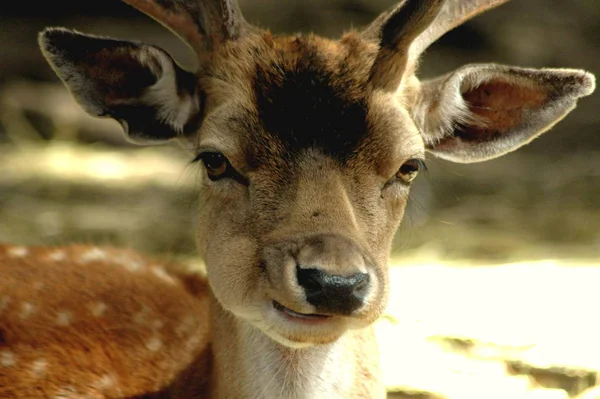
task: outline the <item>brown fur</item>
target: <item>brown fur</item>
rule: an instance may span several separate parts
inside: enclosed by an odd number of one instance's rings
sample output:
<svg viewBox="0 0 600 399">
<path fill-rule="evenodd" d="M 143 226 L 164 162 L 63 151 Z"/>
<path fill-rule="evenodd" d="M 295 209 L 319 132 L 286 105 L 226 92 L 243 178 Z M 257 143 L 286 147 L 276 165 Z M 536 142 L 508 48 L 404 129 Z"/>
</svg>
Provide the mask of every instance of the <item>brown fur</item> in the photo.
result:
<svg viewBox="0 0 600 399">
<path fill-rule="evenodd" d="M 0 246 L 0 348 L 0 398 L 27 398 L 58 397 L 62 393 L 65 398 L 126 398 L 165 392 L 176 379 L 195 363 L 194 386 L 202 386 L 202 376 L 207 376 L 205 351 L 209 337 L 207 298 L 208 288 L 201 277 L 178 271 L 177 265 L 147 259 L 132 251 L 84 246 L 58 247 L 22 247 Z M 195 293 L 187 291 L 183 279 L 195 280 Z"/>
</svg>

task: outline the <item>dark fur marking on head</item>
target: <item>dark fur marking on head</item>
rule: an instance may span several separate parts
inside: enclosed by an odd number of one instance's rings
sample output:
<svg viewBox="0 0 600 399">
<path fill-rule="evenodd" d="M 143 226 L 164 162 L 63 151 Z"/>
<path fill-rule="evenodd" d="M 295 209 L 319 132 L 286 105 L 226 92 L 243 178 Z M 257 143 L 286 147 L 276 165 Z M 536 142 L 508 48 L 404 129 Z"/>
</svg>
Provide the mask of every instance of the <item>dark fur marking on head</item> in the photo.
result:
<svg viewBox="0 0 600 399">
<path fill-rule="evenodd" d="M 367 107 L 365 99 L 353 99 L 351 95 L 340 91 L 335 82 L 345 78 L 327 69 L 316 50 L 307 43 L 297 43 L 298 58 L 289 66 L 283 61 L 277 65 L 257 65 L 254 87 L 258 117 L 266 133 L 280 141 L 287 152 L 294 153 L 310 148 L 316 148 L 342 162 L 350 158 L 367 133 Z"/>
</svg>

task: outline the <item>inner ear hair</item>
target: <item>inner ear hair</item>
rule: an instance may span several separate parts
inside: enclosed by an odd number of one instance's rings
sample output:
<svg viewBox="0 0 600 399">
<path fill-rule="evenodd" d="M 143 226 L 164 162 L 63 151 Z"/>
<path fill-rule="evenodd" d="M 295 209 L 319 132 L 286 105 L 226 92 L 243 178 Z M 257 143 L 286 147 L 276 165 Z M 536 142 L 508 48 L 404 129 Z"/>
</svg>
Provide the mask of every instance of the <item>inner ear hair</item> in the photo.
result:
<svg viewBox="0 0 600 399">
<path fill-rule="evenodd" d="M 414 120 L 421 130 L 425 143 L 435 155 L 460 162 L 474 162 L 492 158 L 513 150 L 525 144 L 546 131 L 570 112 L 575 106 L 578 98 L 591 94 L 595 87 L 595 80 L 592 74 L 580 70 L 566 69 L 534 69 L 488 64 L 466 66 L 443 77 L 422 84 L 418 100 L 412 111 Z"/>
</svg>

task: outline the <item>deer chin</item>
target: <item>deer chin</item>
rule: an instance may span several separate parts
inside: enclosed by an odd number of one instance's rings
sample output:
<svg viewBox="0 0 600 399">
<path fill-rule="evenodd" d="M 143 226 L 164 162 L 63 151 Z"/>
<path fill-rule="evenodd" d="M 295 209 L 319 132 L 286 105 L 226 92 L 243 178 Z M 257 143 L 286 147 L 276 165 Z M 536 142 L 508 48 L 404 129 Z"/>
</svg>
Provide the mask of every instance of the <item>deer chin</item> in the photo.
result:
<svg viewBox="0 0 600 399">
<path fill-rule="evenodd" d="M 327 315 L 312 313 L 301 313 L 289 308 L 274 300 L 266 301 L 262 308 L 260 320 L 255 319 L 251 322 L 270 338 L 282 345 L 290 348 L 297 349 L 320 345 L 330 344 L 336 341 L 347 331 L 352 328 L 356 328 L 355 324 L 361 324 L 357 319 L 333 315 Z"/>
</svg>

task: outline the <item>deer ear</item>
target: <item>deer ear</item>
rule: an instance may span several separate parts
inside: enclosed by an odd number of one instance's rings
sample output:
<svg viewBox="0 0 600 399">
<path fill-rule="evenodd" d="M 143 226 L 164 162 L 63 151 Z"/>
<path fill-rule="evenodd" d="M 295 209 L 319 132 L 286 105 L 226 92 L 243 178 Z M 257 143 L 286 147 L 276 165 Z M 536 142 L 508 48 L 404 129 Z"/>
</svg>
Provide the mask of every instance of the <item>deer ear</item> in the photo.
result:
<svg viewBox="0 0 600 399">
<path fill-rule="evenodd" d="M 484 161 L 510 152 L 529 142 L 550 128 L 575 108 L 578 98 L 592 94 L 595 88 L 595 77 L 586 71 L 566 69 L 529 69 L 489 64 L 466 66 L 441 78 L 423 83 L 417 103 L 413 110 L 413 117 L 422 134 L 428 150 L 439 157 L 461 163 Z"/>
<path fill-rule="evenodd" d="M 156 143 L 191 133 L 197 126 L 200 115 L 201 106 L 195 75 L 180 68 L 166 52 L 154 46 L 87 35 L 61 28 L 50 28 L 39 34 L 39 43 L 45 57 L 57 74 L 66 85 L 80 105 L 92 116 L 111 117 L 120 122 L 130 140 L 137 143 Z"/>
</svg>

